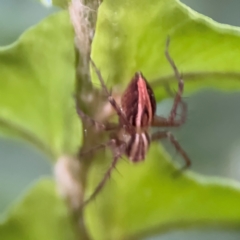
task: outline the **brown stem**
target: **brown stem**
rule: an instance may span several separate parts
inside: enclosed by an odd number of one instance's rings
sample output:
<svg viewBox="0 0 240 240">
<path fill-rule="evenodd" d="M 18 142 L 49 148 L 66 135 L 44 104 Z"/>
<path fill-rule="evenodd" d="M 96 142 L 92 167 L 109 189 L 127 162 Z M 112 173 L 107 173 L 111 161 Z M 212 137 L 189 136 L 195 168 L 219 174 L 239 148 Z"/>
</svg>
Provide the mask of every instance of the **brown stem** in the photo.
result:
<svg viewBox="0 0 240 240">
<path fill-rule="evenodd" d="M 57 185 L 60 193 L 65 199 L 69 208 L 69 212 L 72 218 L 72 223 L 75 230 L 76 236 L 76 240 L 89 240 L 91 239 L 87 231 L 84 220 L 83 212 L 81 207 L 84 199 L 84 192 L 86 180 L 87 170 L 85 164 L 79 161 L 79 159 L 68 156 L 62 156 L 57 162 L 54 169 Z"/>
</svg>

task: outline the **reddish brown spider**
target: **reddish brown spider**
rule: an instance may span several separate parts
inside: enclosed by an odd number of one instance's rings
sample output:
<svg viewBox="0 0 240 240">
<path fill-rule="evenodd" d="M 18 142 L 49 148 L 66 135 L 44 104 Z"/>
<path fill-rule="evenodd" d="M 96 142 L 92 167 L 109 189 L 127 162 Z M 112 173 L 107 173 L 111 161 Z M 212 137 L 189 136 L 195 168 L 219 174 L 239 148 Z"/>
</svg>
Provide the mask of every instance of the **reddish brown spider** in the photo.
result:
<svg viewBox="0 0 240 240">
<path fill-rule="evenodd" d="M 174 137 L 170 131 L 159 131 L 150 135 L 149 130 L 150 126 L 165 127 L 176 127 L 181 125 L 185 122 L 187 109 L 186 104 L 182 101 L 182 97 L 184 86 L 184 82 L 180 75 L 174 62 L 168 53 L 169 39 L 167 39 L 165 54 L 168 61 L 172 67 L 176 78 L 178 81 L 178 90 L 175 96 L 173 105 L 168 118 L 161 117 L 156 115 L 156 100 L 152 89 L 140 71 L 136 73 L 123 95 L 121 99 L 121 106 L 119 106 L 107 88 L 100 72 L 93 61 L 91 59 L 91 63 L 98 77 L 104 91 L 107 94 L 109 102 L 118 115 L 119 122 L 115 124 L 103 124 L 92 119 L 83 113 L 77 105 L 77 112 L 81 118 L 89 121 L 94 125 L 103 130 L 114 130 L 114 136 L 110 141 L 105 144 L 101 144 L 95 147 L 94 150 L 110 146 L 113 151 L 113 160 L 111 165 L 98 185 L 92 194 L 84 203 L 84 206 L 91 201 L 100 191 L 110 176 L 118 161 L 123 155 L 126 155 L 130 161 L 135 162 L 143 161 L 145 158 L 151 142 L 164 138 L 168 138 L 175 148 L 182 156 L 186 163 L 185 168 L 189 167 L 191 163 L 189 158 L 178 142 Z M 181 106 L 182 110 L 181 118 L 177 120 L 177 112 L 178 106 Z"/>
</svg>

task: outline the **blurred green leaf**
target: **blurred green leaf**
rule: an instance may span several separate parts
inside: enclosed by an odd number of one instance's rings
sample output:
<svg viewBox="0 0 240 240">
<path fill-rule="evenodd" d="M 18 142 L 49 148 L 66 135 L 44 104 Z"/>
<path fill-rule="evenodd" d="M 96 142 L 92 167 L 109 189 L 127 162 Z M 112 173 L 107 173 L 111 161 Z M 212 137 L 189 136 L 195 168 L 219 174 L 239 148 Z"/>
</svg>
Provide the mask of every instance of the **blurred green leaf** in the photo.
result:
<svg viewBox="0 0 240 240">
<path fill-rule="evenodd" d="M 118 0 L 114 1 L 106 0 L 100 7 L 98 13 L 98 20 L 92 48 L 92 57 L 104 77 L 111 86 L 117 83 L 122 83 L 127 84 L 136 71 L 141 71 L 150 82 L 154 82 L 154 89 L 158 101 L 167 95 L 162 89 L 162 83 L 173 83 L 176 89 L 176 81 L 169 63 L 167 61 L 164 54 L 167 36 L 170 36 L 170 53 L 185 80 L 185 92 L 191 93 L 205 87 L 212 87 L 224 90 L 235 90 L 240 88 L 240 75 L 239 71 L 240 59 L 240 33 L 239 28 L 217 23 L 210 19 L 188 8 L 178 1 L 172 0 L 154 0 L 150 2 L 142 0 L 138 1 L 134 0 Z M 95 77 L 95 82 L 99 81 Z"/>
<path fill-rule="evenodd" d="M 8 47 L 0 49 L 0 87 L 1 91 L 0 98 L 0 132 L 6 135 L 16 136 L 29 141 L 52 156 L 57 157 L 63 154 L 75 152 L 81 141 L 80 121 L 76 115 L 75 106 L 73 97 L 75 76 L 75 56 L 73 39 L 74 37 L 68 13 L 63 11 L 51 16 L 40 23 L 23 34 L 17 42 Z"/>
<path fill-rule="evenodd" d="M 58 6 L 64 8 L 68 7 L 68 5 L 71 0 L 52 0 L 52 4 L 56 6 Z"/>
<path fill-rule="evenodd" d="M 117 166 L 117 171 L 113 171 L 111 179 L 107 183 L 102 191 L 90 205 L 86 209 L 86 219 L 91 233 L 94 239 L 140 239 L 143 237 L 176 229 L 183 228 L 210 226 L 226 227 L 231 228 L 240 227 L 240 211 L 239 207 L 240 197 L 240 188 L 239 184 L 233 181 L 217 178 L 205 177 L 189 172 L 182 173 L 176 176 L 176 170 L 169 158 L 162 148 L 156 144 L 152 144 L 150 151 L 145 161 L 137 164 L 133 164 L 128 161 L 121 160 Z M 97 185 L 101 179 L 103 172 L 102 164 L 96 164 L 92 169 L 89 178 L 89 195 Z"/>
<path fill-rule="evenodd" d="M 68 2 L 69 4 L 70 0 L 39 0 L 43 5 L 47 7 L 56 6 L 63 8 L 67 8 L 68 6 Z"/>
<path fill-rule="evenodd" d="M 219 24 L 193 11 L 177 1 L 171 0 L 138 1 L 132 0 L 119 0 L 115 1 L 105 0 L 99 8 L 97 26 L 92 47 L 92 57 L 108 84 L 112 86 L 121 83 L 123 89 L 137 70 L 141 70 L 153 87 L 158 101 L 167 95 L 162 85 L 166 83 L 173 84 L 177 88 L 172 69 L 164 56 L 164 52 L 167 36 L 171 36 L 170 53 L 185 80 L 185 92 L 190 93 L 208 86 L 224 90 L 236 90 L 240 88 L 240 75 L 239 71 L 240 61 L 240 33 L 239 28 Z M 121 161 L 117 168 L 121 175 L 116 170 L 113 174 L 113 181 L 108 182 L 103 190 L 85 211 L 88 225 L 94 239 L 136 239 L 156 233 L 179 228 L 186 228 L 200 226 L 239 227 L 240 213 L 238 206 L 240 199 L 240 184 L 229 180 L 209 178 L 205 178 L 193 173 L 184 173 L 174 178 L 175 169 L 162 149 L 154 145 L 144 162 L 134 165 Z M 88 195 L 92 192 L 105 172 L 99 156 L 89 177 L 89 184 Z M 94 72 L 93 73 L 94 81 L 99 83 Z M 194 165 L 194 156 L 191 157 Z M 110 164 L 110 155 L 108 163 Z"/>
<path fill-rule="evenodd" d="M 0 239 L 9 240 L 56 240 L 54 239 L 63 240 L 75 240 L 74 232 L 71 226 L 71 223 L 66 206 L 62 199 L 61 200 L 56 192 L 56 187 L 54 181 L 50 179 L 42 179 L 28 192 L 24 199 L 21 203 L 15 204 L 9 213 L 7 219 L 0 224 Z"/>
</svg>

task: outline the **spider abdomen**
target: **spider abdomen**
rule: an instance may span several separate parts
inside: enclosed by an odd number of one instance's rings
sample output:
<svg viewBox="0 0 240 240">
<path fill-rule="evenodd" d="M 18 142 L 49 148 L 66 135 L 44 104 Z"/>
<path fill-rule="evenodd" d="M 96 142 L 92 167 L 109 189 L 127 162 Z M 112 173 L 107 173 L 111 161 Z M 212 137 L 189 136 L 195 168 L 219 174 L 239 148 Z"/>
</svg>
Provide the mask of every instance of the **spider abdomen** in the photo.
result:
<svg viewBox="0 0 240 240">
<path fill-rule="evenodd" d="M 150 126 L 156 111 L 156 102 L 154 94 L 150 86 L 144 77 L 141 72 L 136 72 L 134 76 L 122 97 L 121 102 L 122 109 L 127 119 L 132 126 L 139 128 L 144 128 Z"/>
<path fill-rule="evenodd" d="M 127 146 L 126 153 L 127 156 L 131 161 L 136 162 L 144 160 L 150 144 L 150 138 L 148 132 L 140 132 L 142 133 L 138 133 L 132 134 Z"/>
</svg>

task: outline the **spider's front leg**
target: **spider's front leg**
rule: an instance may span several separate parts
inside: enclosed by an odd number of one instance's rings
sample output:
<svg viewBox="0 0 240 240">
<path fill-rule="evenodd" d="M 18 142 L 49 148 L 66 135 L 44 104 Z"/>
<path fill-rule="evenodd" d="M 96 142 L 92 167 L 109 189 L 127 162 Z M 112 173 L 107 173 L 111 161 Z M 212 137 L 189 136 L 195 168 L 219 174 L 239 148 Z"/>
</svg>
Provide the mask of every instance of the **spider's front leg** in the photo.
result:
<svg viewBox="0 0 240 240">
<path fill-rule="evenodd" d="M 117 113 L 119 117 L 126 126 L 130 129 L 132 129 L 132 127 L 128 120 L 127 120 L 125 115 L 120 107 L 116 101 L 113 97 L 111 93 L 107 88 L 105 84 L 102 76 L 100 71 L 97 67 L 92 59 L 90 59 L 92 65 L 102 86 L 102 87 L 106 94 L 108 98 L 108 100 Z"/>
<path fill-rule="evenodd" d="M 99 144 L 85 151 L 80 153 L 79 155 L 80 157 L 84 157 L 85 156 L 93 153 L 97 151 L 108 147 L 112 147 L 114 146 L 116 141 L 114 140 L 116 139 L 111 139 L 109 142 L 105 143 Z"/>
<path fill-rule="evenodd" d="M 187 107 L 186 103 L 182 101 L 182 97 L 184 89 L 184 82 L 174 62 L 169 53 L 169 46 L 170 40 L 168 37 L 166 44 L 165 55 L 173 70 L 176 78 L 178 81 L 178 90 L 175 95 L 173 105 L 168 118 L 158 117 L 160 116 L 155 116 L 153 120 L 152 126 L 156 126 L 173 127 L 179 126 L 183 124 L 185 122 L 186 118 L 187 111 Z M 176 119 L 177 114 L 177 110 L 179 105 L 181 105 L 182 111 L 181 117 L 180 119 Z"/>
<path fill-rule="evenodd" d="M 87 122 L 91 125 L 93 125 L 97 130 L 104 131 L 102 130 L 108 131 L 117 129 L 120 126 L 118 125 L 120 124 L 107 122 L 104 124 L 100 122 L 95 120 L 86 114 L 82 111 L 77 100 L 78 99 L 75 99 L 76 105 L 76 110 L 78 115 L 82 120 Z"/>
<path fill-rule="evenodd" d="M 176 78 L 178 81 L 178 90 L 175 96 L 173 105 L 170 113 L 169 120 L 174 120 L 176 116 L 178 106 L 181 101 L 182 103 L 182 97 L 184 89 L 184 82 L 174 62 L 169 53 L 169 47 L 170 39 L 168 36 L 166 44 L 165 55 L 173 70 Z M 182 106 L 185 107 L 187 106 Z"/>
<path fill-rule="evenodd" d="M 175 148 L 181 155 L 185 161 L 185 166 L 183 166 L 181 170 L 183 170 L 191 166 L 191 161 L 187 154 L 181 146 L 180 144 L 175 138 L 171 132 L 167 131 L 159 131 L 157 132 L 152 134 L 151 139 L 153 141 L 159 140 L 164 138 L 168 138 L 171 143 L 172 143 Z"/>
<path fill-rule="evenodd" d="M 117 164 L 119 159 L 125 154 L 126 147 L 126 143 L 125 142 L 121 142 L 120 145 L 117 145 L 117 141 L 113 139 L 109 142 L 108 146 L 110 146 L 112 147 L 113 155 L 113 160 L 110 166 L 104 175 L 103 179 L 101 180 L 97 186 L 94 191 L 90 196 L 90 197 L 83 202 L 82 207 L 83 207 L 88 204 L 88 203 L 94 199 L 104 186 L 106 182 L 110 177 L 112 172 L 115 168 Z"/>
</svg>

